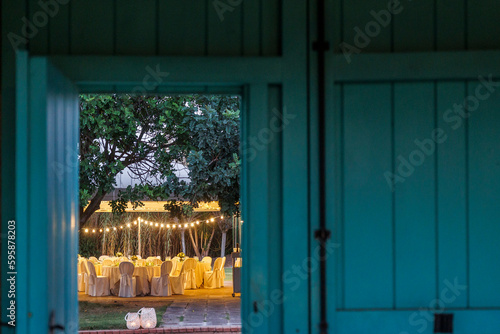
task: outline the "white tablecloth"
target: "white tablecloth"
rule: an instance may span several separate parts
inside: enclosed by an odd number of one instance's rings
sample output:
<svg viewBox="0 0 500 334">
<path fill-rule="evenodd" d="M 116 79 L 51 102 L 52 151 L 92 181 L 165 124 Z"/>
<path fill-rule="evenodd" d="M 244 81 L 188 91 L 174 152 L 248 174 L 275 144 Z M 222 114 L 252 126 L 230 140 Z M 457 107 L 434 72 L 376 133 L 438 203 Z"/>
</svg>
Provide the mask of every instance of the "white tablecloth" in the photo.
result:
<svg viewBox="0 0 500 334">
<path fill-rule="evenodd" d="M 133 276 L 136 277 L 136 295 L 141 296 L 148 295 L 150 292 L 150 276 L 149 272 L 155 275 L 156 271 L 155 267 L 135 267 L 134 270 Z M 110 281 L 110 286 L 111 294 L 118 295 L 119 291 L 120 279 L 121 275 L 118 267 L 112 266 L 105 266 L 102 270 L 102 276 L 107 276 Z"/>
<path fill-rule="evenodd" d="M 204 276 L 204 273 L 211 270 L 211 265 L 207 263 L 202 262 L 198 262 L 195 270 L 196 280 L 196 284 L 198 288 L 202 285 Z"/>
</svg>

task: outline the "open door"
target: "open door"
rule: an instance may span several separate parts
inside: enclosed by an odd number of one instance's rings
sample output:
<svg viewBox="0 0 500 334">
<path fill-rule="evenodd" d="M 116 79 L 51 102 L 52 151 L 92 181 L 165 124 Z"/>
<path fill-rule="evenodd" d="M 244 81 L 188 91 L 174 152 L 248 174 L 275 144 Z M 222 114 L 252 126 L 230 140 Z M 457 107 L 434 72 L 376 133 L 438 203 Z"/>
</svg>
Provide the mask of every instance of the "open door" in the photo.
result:
<svg viewBox="0 0 500 334">
<path fill-rule="evenodd" d="M 54 333 L 78 333 L 77 287 L 77 268 L 75 264 L 77 256 L 78 202 L 78 95 L 76 89 L 46 57 L 29 57 L 25 51 L 17 54 L 17 81 L 16 112 L 17 116 L 16 161 L 16 201 L 17 289 L 16 332 L 33 334 Z"/>
</svg>

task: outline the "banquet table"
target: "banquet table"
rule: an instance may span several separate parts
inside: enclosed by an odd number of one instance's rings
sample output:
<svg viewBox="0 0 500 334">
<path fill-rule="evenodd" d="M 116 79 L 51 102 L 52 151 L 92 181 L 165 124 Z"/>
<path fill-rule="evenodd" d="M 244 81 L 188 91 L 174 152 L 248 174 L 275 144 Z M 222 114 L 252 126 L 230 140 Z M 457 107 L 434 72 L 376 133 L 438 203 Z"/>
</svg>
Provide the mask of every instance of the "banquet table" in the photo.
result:
<svg viewBox="0 0 500 334">
<path fill-rule="evenodd" d="M 141 296 L 150 294 L 150 284 L 149 282 L 153 276 L 160 276 L 160 266 L 145 266 L 147 267 L 136 266 L 134 269 L 133 276 L 136 277 L 136 295 Z M 121 275 L 118 266 L 105 266 L 102 270 L 102 276 L 107 276 L 110 281 L 110 291 L 112 295 L 118 295 L 119 292 L 120 280 Z"/>
<path fill-rule="evenodd" d="M 202 285 L 204 276 L 204 273 L 211 270 L 211 266 L 209 263 L 199 262 L 198 262 L 196 266 L 195 272 L 196 278 L 196 285 L 198 288 Z"/>
</svg>

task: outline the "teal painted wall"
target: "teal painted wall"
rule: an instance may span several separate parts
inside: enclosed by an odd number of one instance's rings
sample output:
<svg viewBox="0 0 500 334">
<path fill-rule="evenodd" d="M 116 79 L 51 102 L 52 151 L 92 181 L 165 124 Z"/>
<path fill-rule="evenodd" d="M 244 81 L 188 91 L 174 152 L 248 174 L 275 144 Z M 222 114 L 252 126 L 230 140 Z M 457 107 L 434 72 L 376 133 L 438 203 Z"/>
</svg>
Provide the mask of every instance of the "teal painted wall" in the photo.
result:
<svg viewBox="0 0 500 334">
<path fill-rule="evenodd" d="M 357 80 L 339 80 L 333 58 L 341 56 L 340 42 L 354 44 L 355 27 L 363 28 L 374 19 L 370 12 L 387 8 L 387 1 L 329 0 L 327 13 L 328 37 L 336 54 L 329 53 L 327 134 L 328 164 L 328 224 L 338 245 L 328 261 L 328 306 L 330 327 L 333 333 L 414 332 L 422 327 L 421 318 L 410 319 L 414 311 L 429 305 L 455 279 L 469 287 L 445 306 L 456 314 L 457 333 L 473 334 L 477 323 L 484 324 L 484 333 L 499 333 L 500 289 L 490 282 L 500 279 L 500 266 L 491 264 L 500 257 L 498 218 L 499 192 L 498 133 L 500 93 L 496 91 L 467 119 L 456 129 L 445 118 L 446 110 L 474 92 L 477 82 L 474 78 L 433 77 L 446 63 L 433 64 L 425 80 L 418 77 L 390 81 L 384 72 L 391 58 L 387 54 L 448 51 L 499 50 L 500 41 L 499 4 L 494 0 L 439 0 L 401 1 L 402 10 L 360 50 L 360 56 L 384 55 L 369 62 L 370 77 L 363 77 L 365 70 L 354 63 L 342 68 L 343 73 L 357 73 Z M 253 209 L 246 213 L 253 225 L 244 223 L 245 242 L 248 246 L 244 261 L 251 270 L 244 278 L 243 315 L 247 323 L 253 320 L 254 300 L 261 311 L 273 291 L 283 291 L 286 301 L 276 305 L 271 315 L 263 318 L 258 333 L 318 333 L 318 271 L 314 270 L 298 285 L 279 274 L 290 272 L 316 251 L 317 244 L 312 233 L 318 226 L 317 133 L 314 54 L 308 46 L 314 38 L 314 9 L 314 1 L 244 1 L 219 16 L 211 0 L 151 0 L 74 0 L 59 6 L 57 14 L 23 46 L 33 55 L 189 56 L 242 58 L 246 56 L 278 56 L 280 77 L 245 88 L 249 111 L 256 106 L 262 110 L 257 116 L 247 115 L 246 136 L 257 135 L 273 115 L 273 109 L 286 109 L 298 117 L 254 161 L 248 162 L 243 196 Z M 8 42 L 2 44 L 2 225 L 14 216 L 16 187 L 14 183 L 15 89 L 14 51 Z M 398 171 L 398 156 L 408 157 L 416 148 L 415 139 L 428 139 L 436 126 L 442 128 L 448 136 L 403 183 L 397 183 L 393 192 L 387 183 L 383 173 Z M 23 15 L 30 18 L 41 10 L 37 0 L 19 1 L 2 1 L 3 41 L 9 31 L 20 35 Z M 414 74 L 423 64 L 413 64 L 404 70 Z M 432 322 L 428 320 L 424 333 L 431 333 Z"/>
<path fill-rule="evenodd" d="M 337 280 L 336 297 L 330 296 L 330 315 L 338 320 L 338 333 L 363 333 L 369 330 L 432 333 L 433 313 L 445 311 L 455 313 L 455 333 L 470 333 L 475 332 L 463 324 L 477 321 L 472 310 L 488 313 L 484 333 L 496 333 L 499 329 L 494 319 L 500 309 L 500 290 L 488 282 L 498 280 L 500 251 L 499 241 L 498 207 L 500 200 L 497 183 L 500 175 L 500 144 L 494 138 L 500 134 L 498 129 L 500 96 L 499 85 L 485 88 L 478 76 L 486 78 L 493 73 L 487 70 L 470 75 L 470 80 L 451 73 L 446 80 L 438 70 L 446 66 L 446 59 L 436 62 L 431 55 L 420 59 L 426 63 L 426 73 L 418 73 L 421 63 L 410 64 L 416 76 L 406 75 L 403 80 L 391 80 L 385 71 L 390 68 L 381 63 L 384 58 L 370 57 L 378 53 L 402 54 L 406 53 L 448 51 L 498 50 L 500 45 L 500 21 L 494 19 L 500 7 L 497 1 L 400 1 L 398 14 L 383 17 L 390 23 L 383 27 L 372 14 L 387 9 L 387 1 L 350 1 L 334 0 L 331 9 L 337 19 L 330 27 L 338 64 L 344 63 L 342 73 L 355 73 L 355 79 L 337 79 L 334 66 L 331 73 L 334 94 L 328 128 L 332 132 L 329 165 L 331 169 L 329 204 L 336 210 L 330 214 L 329 225 L 337 232 L 336 239 L 342 246 L 337 257 L 329 260 L 329 277 Z M 368 76 L 355 60 L 357 55 L 350 55 L 352 63 L 348 63 L 341 46 L 343 42 L 358 48 L 359 54 L 373 70 Z M 471 107 L 469 116 L 463 116 L 454 109 L 454 104 L 462 104 L 467 97 Z M 395 184 L 387 183 L 386 172 L 401 176 Z M 448 295 L 450 286 L 456 283 L 461 286 L 453 295 Z M 438 143 L 432 140 L 435 129 L 440 130 Z M 366 33 L 360 40 L 358 28 Z M 428 313 L 413 313 L 425 308 Z M 494 76 L 492 81 L 499 82 L 500 78 Z"/>
</svg>

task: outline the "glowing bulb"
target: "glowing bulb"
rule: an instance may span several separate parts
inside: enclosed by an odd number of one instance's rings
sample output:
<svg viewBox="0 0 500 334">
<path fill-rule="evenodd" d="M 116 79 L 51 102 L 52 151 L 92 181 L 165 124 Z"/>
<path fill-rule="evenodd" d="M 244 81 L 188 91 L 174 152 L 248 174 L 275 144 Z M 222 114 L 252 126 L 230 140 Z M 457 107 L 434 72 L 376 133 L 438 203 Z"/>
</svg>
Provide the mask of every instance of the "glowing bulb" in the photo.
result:
<svg viewBox="0 0 500 334">
<path fill-rule="evenodd" d="M 131 226 L 129 222 L 127 225 L 127 227 L 129 227 L 130 229 Z"/>
<path fill-rule="evenodd" d="M 179 224 L 179 228 L 183 227 L 181 226 L 183 225 Z"/>
<path fill-rule="evenodd" d="M 109 228 L 106 228 L 106 232 L 109 232 Z"/>
<path fill-rule="evenodd" d="M 117 228 L 115 227 L 112 229 L 117 230 Z"/>
<path fill-rule="evenodd" d="M 207 220 L 206 223 L 209 223 L 211 221 Z"/>
<path fill-rule="evenodd" d="M 176 226 L 175 224 L 171 226 L 173 227 L 171 228 L 174 228 L 175 230 Z"/>
<path fill-rule="evenodd" d="M 164 224 L 161 224 L 162 229 L 164 226 Z"/>
<path fill-rule="evenodd" d="M 120 226 L 121 229 L 123 229 L 123 226 Z"/>
<path fill-rule="evenodd" d="M 85 233 L 88 233 L 88 229 L 85 229 Z"/>
<path fill-rule="evenodd" d="M 154 223 L 150 222 L 150 226 L 154 225 L 152 224 Z"/>
<path fill-rule="evenodd" d="M 168 228 L 170 228 L 170 225 L 168 224 L 165 226 Z"/>
<path fill-rule="evenodd" d="M 102 232 L 102 229 L 100 229 L 99 232 Z"/>
<path fill-rule="evenodd" d="M 194 223 L 191 223 L 191 226 L 194 226 Z"/>
<path fill-rule="evenodd" d="M 156 222 L 155 227 L 158 227 L 158 223 L 157 224 Z"/>
<path fill-rule="evenodd" d="M 188 227 L 188 224 L 186 222 L 185 227 Z"/>
<path fill-rule="evenodd" d="M 93 228 L 92 233 L 95 233 L 95 229 L 94 230 Z"/>
<path fill-rule="evenodd" d="M 214 220 L 214 218 L 211 218 L 212 223 Z"/>
<path fill-rule="evenodd" d="M 224 219 L 224 217 L 222 216 L 219 218 Z"/>
<path fill-rule="evenodd" d="M 134 225 L 137 225 L 137 221 L 134 221 Z"/>
<path fill-rule="evenodd" d="M 196 221 L 196 224 L 199 224 L 199 221 Z"/>
</svg>

